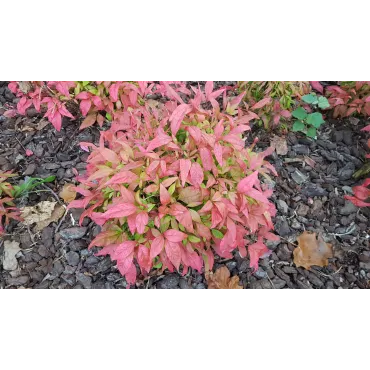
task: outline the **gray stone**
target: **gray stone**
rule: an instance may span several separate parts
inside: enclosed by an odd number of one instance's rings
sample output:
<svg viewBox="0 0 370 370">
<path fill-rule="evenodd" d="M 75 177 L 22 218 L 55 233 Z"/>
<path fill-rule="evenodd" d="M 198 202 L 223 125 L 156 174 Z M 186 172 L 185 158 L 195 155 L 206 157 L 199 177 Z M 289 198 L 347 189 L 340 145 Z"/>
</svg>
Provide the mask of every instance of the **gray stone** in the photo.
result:
<svg viewBox="0 0 370 370">
<path fill-rule="evenodd" d="M 278 235 L 279 234 L 281 236 L 287 236 L 291 234 L 291 231 L 287 221 L 285 220 L 278 220 L 278 221 L 275 226 L 275 229 Z"/>
<path fill-rule="evenodd" d="M 28 176 L 32 175 L 35 172 L 36 168 L 36 164 L 34 163 L 30 163 L 32 164 L 29 164 L 23 174 L 23 175 Z"/>
<path fill-rule="evenodd" d="M 370 262 L 360 262 L 359 264 L 360 268 L 367 270 L 370 270 Z"/>
<path fill-rule="evenodd" d="M 307 181 L 308 178 L 303 173 L 296 169 L 291 175 L 292 179 L 299 185 L 300 185 Z"/>
<path fill-rule="evenodd" d="M 77 252 L 71 251 L 66 254 L 67 263 L 72 266 L 77 266 L 79 264 L 80 258 L 79 254 Z"/>
<path fill-rule="evenodd" d="M 328 194 L 328 192 L 324 189 L 316 184 L 309 184 L 303 188 L 301 192 L 302 192 L 302 194 L 308 197 L 321 196 L 327 196 Z"/>
<path fill-rule="evenodd" d="M 81 238 L 86 234 L 87 230 L 87 228 L 85 227 L 71 227 L 73 228 L 68 228 L 60 231 L 60 234 L 63 239 L 72 240 L 80 239 Z"/>
<path fill-rule="evenodd" d="M 288 212 L 289 208 L 287 203 L 283 200 L 279 199 L 280 200 L 277 200 L 276 204 L 278 209 L 281 213 L 285 215 L 289 213 Z"/>
<path fill-rule="evenodd" d="M 179 275 L 175 274 L 169 274 L 171 275 L 167 275 L 156 284 L 158 289 L 174 289 L 178 286 L 180 278 L 179 279 Z"/>
<path fill-rule="evenodd" d="M 301 203 L 298 208 L 297 210 L 297 214 L 300 216 L 306 216 L 309 211 L 309 206 L 308 206 L 305 204 Z"/>
<path fill-rule="evenodd" d="M 191 287 L 184 278 L 181 278 L 179 281 L 179 285 L 181 289 L 191 289 Z"/>
<path fill-rule="evenodd" d="M 273 285 L 275 289 L 281 289 L 285 287 L 286 283 L 287 282 L 277 277 L 274 277 L 272 280 Z"/>
<path fill-rule="evenodd" d="M 97 257 L 93 256 L 89 256 L 86 260 L 84 264 L 86 266 L 92 266 L 98 263 L 99 261 L 99 259 Z"/>
<path fill-rule="evenodd" d="M 18 277 L 12 278 L 5 279 L 8 285 L 18 286 L 27 284 L 30 279 L 29 276 L 25 275 L 23 275 Z"/>
<path fill-rule="evenodd" d="M 199 283 L 198 285 L 197 283 L 196 289 L 206 289 L 205 285 L 203 283 Z"/>
<path fill-rule="evenodd" d="M 292 149 L 298 154 L 307 155 L 309 154 L 309 148 L 305 145 L 299 144 L 295 144 L 297 145 L 293 145 Z"/>
<path fill-rule="evenodd" d="M 264 270 L 260 268 L 258 268 L 258 269 L 254 274 L 257 278 L 262 279 L 267 278 L 267 272 Z"/>
<path fill-rule="evenodd" d="M 359 209 L 351 202 L 346 200 L 345 203 L 345 205 L 339 209 L 339 214 L 344 215 L 342 216 L 347 216 L 351 214 L 356 212 Z"/>
<path fill-rule="evenodd" d="M 77 281 L 80 282 L 85 289 L 91 289 L 92 283 L 92 279 L 91 277 L 86 275 L 82 273 L 77 273 L 76 276 Z"/>
</svg>

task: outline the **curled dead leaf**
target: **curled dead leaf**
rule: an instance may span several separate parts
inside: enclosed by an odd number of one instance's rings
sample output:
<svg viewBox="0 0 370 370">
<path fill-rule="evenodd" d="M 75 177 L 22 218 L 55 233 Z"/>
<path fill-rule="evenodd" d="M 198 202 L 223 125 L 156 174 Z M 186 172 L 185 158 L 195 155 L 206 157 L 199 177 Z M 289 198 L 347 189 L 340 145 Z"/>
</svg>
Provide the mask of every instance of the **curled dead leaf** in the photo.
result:
<svg viewBox="0 0 370 370">
<path fill-rule="evenodd" d="M 306 269 L 310 269 L 312 265 L 323 267 L 328 265 L 328 258 L 333 258 L 333 253 L 332 244 L 326 243 L 320 235 L 316 239 L 316 233 L 310 233 L 305 230 L 297 239 L 298 243 L 298 247 L 293 251 L 294 258 L 294 262 L 297 267 L 302 267 Z"/>
<path fill-rule="evenodd" d="M 43 201 L 34 206 L 28 207 L 24 207 L 21 211 L 21 215 L 23 219 L 23 225 L 31 225 L 36 223 L 35 232 L 40 231 L 49 225 L 50 223 L 58 221 L 64 214 L 65 208 L 55 202 L 47 201 Z"/>
<path fill-rule="evenodd" d="M 220 267 L 222 268 L 217 269 L 215 273 L 210 272 L 206 274 L 206 280 L 208 285 L 208 289 L 243 289 L 243 287 L 239 285 L 239 277 L 234 275 L 231 279 L 230 277 L 230 273 L 227 267 L 225 266 Z"/>
<path fill-rule="evenodd" d="M 74 189 L 75 185 L 66 183 L 63 187 L 59 194 L 64 201 L 64 202 L 69 203 L 76 199 L 76 192 Z"/>
<path fill-rule="evenodd" d="M 270 142 L 271 147 L 275 148 L 277 154 L 280 155 L 286 155 L 288 152 L 288 148 L 287 143 L 285 138 L 274 135 L 271 139 Z"/>
</svg>

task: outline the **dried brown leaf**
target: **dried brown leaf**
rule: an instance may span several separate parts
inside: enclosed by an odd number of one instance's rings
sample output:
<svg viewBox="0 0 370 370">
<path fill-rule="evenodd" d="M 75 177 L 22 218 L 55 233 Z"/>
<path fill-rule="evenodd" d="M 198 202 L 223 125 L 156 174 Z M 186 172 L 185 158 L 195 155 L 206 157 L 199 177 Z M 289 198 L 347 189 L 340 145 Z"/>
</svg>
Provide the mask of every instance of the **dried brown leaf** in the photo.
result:
<svg viewBox="0 0 370 370">
<path fill-rule="evenodd" d="M 280 155 L 286 155 L 288 152 L 288 148 L 287 143 L 285 138 L 274 135 L 271 139 L 270 142 L 271 146 L 274 148 L 275 148 L 277 154 Z"/>
<path fill-rule="evenodd" d="M 31 225 L 34 223 L 36 223 L 35 231 L 40 231 L 51 223 L 59 220 L 64 214 L 65 208 L 61 206 L 55 202 L 47 201 L 43 201 L 34 206 L 24 207 L 21 211 L 21 215 L 23 219 L 24 219 L 22 223 L 26 225 Z"/>
<path fill-rule="evenodd" d="M 74 189 L 75 185 L 66 183 L 63 187 L 59 194 L 60 196 L 64 201 L 64 202 L 69 203 L 76 199 L 76 192 Z"/>
<path fill-rule="evenodd" d="M 293 251 L 294 258 L 294 262 L 297 267 L 302 267 L 306 269 L 310 269 L 312 265 L 323 267 L 328 265 L 328 258 L 333 258 L 333 253 L 332 244 L 326 243 L 320 235 L 316 239 L 316 233 L 309 233 L 305 230 L 297 239 L 298 243 L 298 247 Z"/>
<path fill-rule="evenodd" d="M 239 277 L 234 275 L 231 279 L 230 277 L 230 273 L 227 267 L 225 266 L 220 267 L 222 268 L 217 269 L 215 273 L 209 272 L 211 273 L 206 274 L 206 278 L 208 286 L 208 289 L 243 289 L 243 287 L 239 285 Z"/>
</svg>

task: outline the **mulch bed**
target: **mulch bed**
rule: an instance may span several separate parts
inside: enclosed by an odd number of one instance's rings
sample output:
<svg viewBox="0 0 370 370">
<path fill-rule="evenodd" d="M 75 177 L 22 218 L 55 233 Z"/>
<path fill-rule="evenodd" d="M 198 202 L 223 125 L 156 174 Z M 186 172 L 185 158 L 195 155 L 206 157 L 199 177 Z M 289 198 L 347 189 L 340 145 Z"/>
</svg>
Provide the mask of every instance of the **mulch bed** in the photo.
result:
<svg viewBox="0 0 370 370">
<path fill-rule="evenodd" d="M 368 288 L 370 279 L 370 253 L 369 236 L 370 224 L 369 209 L 359 209 L 343 198 L 356 182 L 352 177 L 353 173 L 362 166 L 366 150 L 366 136 L 359 132 L 364 123 L 355 119 L 329 120 L 322 128 L 319 139 L 315 141 L 291 133 L 287 134 L 288 153 L 284 156 L 272 155 L 269 159 L 279 172 L 279 177 L 273 179 L 274 193 L 273 198 L 278 210 L 274 221 L 276 233 L 281 236 L 281 241 L 267 245 L 272 251 L 271 256 L 260 260 L 260 268 L 253 274 L 250 268 L 248 258 L 240 258 L 237 252 L 231 260 L 216 259 L 215 269 L 225 264 L 233 275 L 238 275 L 244 288 L 280 289 L 297 288 L 301 289 L 322 288 L 330 289 L 334 288 L 345 289 Z M 86 218 L 81 228 L 78 223 L 81 210 L 71 210 L 61 222 L 53 223 L 38 233 L 15 222 L 8 227 L 6 239 L 19 241 L 22 250 L 18 255 L 19 269 L 10 272 L 4 270 L 0 263 L 0 288 L 50 288 L 69 289 L 88 288 L 111 289 L 126 288 L 126 282 L 108 257 L 97 257 L 93 255 L 97 249 L 87 250 L 88 243 L 99 233 L 99 227 Z M 78 143 L 82 141 L 98 142 L 99 132 L 95 127 L 80 132 L 75 122 L 64 121 L 62 130 L 58 133 L 48 125 L 43 129 L 30 131 L 29 127 L 36 127 L 40 121 L 40 117 L 30 109 L 28 117 L 5 119 L 0 108 L 0 171 L 12 170 L 19 174 L 19 179 L 29 176 L 36 177 L 56 176 L 56 181 L 41 188 L 18 201 L 19 206 L 34 205 L 44 200 L 58 200 L 58 194 L 63 185 L 71 182 L 74 176 L 73 167 L 80 172 L 85 169 L 88 154 L 80 150 Z M 324 239 L 334 245 L 334 257 L 326 268 L 313 267 L 310 271 L 293 265 L 293 254 L 297 236 L 305 230 L 321 233 Z M 158 276 L 156 272 L 138 281 L 135 288 L 173 289 L 203 289 L 207 287 L 204 275 L 190 270 L 184 277 L 174 272 Z M 14 101 L 14 95 L 0 81 L 0 105 Z M 256 148 L 261 150 L 269 146 L 269 137 L 255 129 L 251 136 L 259 135 L 260 140 Z M 313 168 L 305 162 L 305 155 L 316 162 Z M 25 149 L 31 149 L 35 154 L 29 158 L 25 155 Z M 0 240 L 0 255 L 3 255 L 3 244 Z"/>
</svg>

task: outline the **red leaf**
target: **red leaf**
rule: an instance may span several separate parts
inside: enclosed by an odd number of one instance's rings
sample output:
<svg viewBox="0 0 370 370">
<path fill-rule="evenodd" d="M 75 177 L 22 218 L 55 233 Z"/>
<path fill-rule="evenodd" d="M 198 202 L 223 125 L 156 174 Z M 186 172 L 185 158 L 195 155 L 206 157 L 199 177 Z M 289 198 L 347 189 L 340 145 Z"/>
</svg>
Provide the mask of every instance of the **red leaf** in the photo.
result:
<svg viewBox="0 0 370 370">
<path fill-rule="evenodd" d="M 173 139 L 169 136 L 163 134 L 158 136 L 149 142 L 149 144 L 146 150 L 149 152 L 149 151 L 153 151 L 155 149 L 161 146 L 169 144 L 172 140 Z"/>
<path fill-rule="evenodd" d="M 135 247 L 137 243 L 136 241 L 124 241 L 124 242 L 120 244 L 116 247 L 112 257 L 117 260 L 123 260 L 130 256 L 134 250 Z"/>
<path fill-rule="evenodd" d="M 353 196 L 349 196 L 347 195 L 343 198 L 350 200 L 355 206 L 360 207 L 369 207 L 370 205 L 370 203 L 366 202 L 363 201 Z"/>
<path fill-rule="evenodd" d="M 207 171 L 213 170 L 212 169 L 214 164 L 213 160 L 212 155 L 209 149 L 203 147 L 199 149 L 200 153 L 201 161 L 202 159 L 203 168 Z"/>
<path fill-rule="evenodd" d="M 223 148 L 221 144 L 219 143 L 215 143 L 214 149 L 214 153 L 217 160 L 221 167 L 223 164 Z"/>
<path fill-rule="evenodd" d="M 184 188 L 191 166 L 191 160 L 187 159 L 180 159 L 179 164 L 180 162 L 180 177 L 182 185 Z"/>
<path fill-rule="evenodd" d="M 85 99 L 80 102 L 80 108 L 81 112 L 85 117 L 89 111 L 91 107 L 91 100 L 89 99 Z"/>
<path fill-rule="evenodd" d="M 170 203 L 171 199 L 171 197 L 168 191 L 163 185 L 164 184 L 160 184 L 160 201 L 162 205 L 166 205 Z"/>
<path fill-rule="evenodd" d="M 118 100 L 118 96 L 119 84 L 113 83 L 115 84 L 112 84 L 109 88 L 109 93 L 112 98 L 112 101 L 115 102 Z"/>
<path fill-rule="evenodd" d="M 121 171 L 113 176 L 105 185 L 117 184 L 121 184 L 126 183 L 130 184 L 138 179 L 138 176 L 132 172 L 128 171 Z"/>
<path fill-rule="evenodd" d="M 184 233 L 174 229 L 169 229 L 164 233 L 164 237 L 166 238 L 166 240 L 176 243 L 174 242 L 180 242 L 185 239 L 186 239 L 187 235 Z"/>
<path fill-rule="evenodd" d="M 178 271 L 180 266 L 181 258 L 181 248 L 177 242 L 172 242 L 167 240 L 165 243 L 165 250 L 168 257 L 171 262 L 175 267 Z"/>
<path fill-rule="evenodd" d="M 161 235 L 160 235 L 154 239 L 151 244 L 150 251 L 150 258 L 153 259 L 160 254 L 164 246 L 164 237 Z"/>
<path fill-rule="evenodd" d="M 148 223 L 149 218 L 147 213 L 145 212 L 140 212 L 136 217 L 136 225 L 137 231 L 139 234 L 143 234 L 146 226 Z"/>
<path fill-rule="evenodd" d="M 252 189 L 258 178 L 258 171 L 255 171 L 250 175 L 245 178 L 238 183 L 237 188 L 238 192 L 242 193 L 246 193 L 250 190 Z"/>
<path fill-rule="evenodd" d="M 128 216 L 136 212 L 137 210 L 136 206 L 132 204 L 127 203 L 123 204 L 119 204 L 111 207 L 109 210 L 102 214 L 102 218 L 106 220 L 113 218 L 127 217 Z"/>
<path fill-rule="evenodd" d="M 310 83 L 313 88 L 314 89 L 321 93 L 322 95 L 324 91 L 323 89 L 323 86 L 318 82 L 320 81 L 310 81 Z"/>
<path fill-rule="evenodd" d="M 115 152 L 107 148 L 99 148 L 99 151 L 106 161 L 113 163 L 118 163 L 119 161 L 119 159 Z"/>
<path fill-rule="evenodd" d="M 174 110 L 170 118 L 171 126 L 171 130 L 173 135 L 176 135 L 180 127 L 182 121 L 185 115 L 191 112 L 192 109 L 190 105 L 186 104 L 181 104 Z"/>
<path fill-rule="evenodd" d="M 137 256 L 138 263 L 141 269 L 146 271 L 148 273 L 150 272 L 151 266 L 152 265 L 150 256 L 150 252 L 148 248 L 143 245 L 139 245 L 138 252 L 138 258 Z"/>
<path fill-rule="evenodd" d="M 261 100 L 251 107 L 252 110 L 259 109 L 263 107 L 271 102 L 271 98 L 267 97 L 269 98 L 265 98 Z"/>
<path fill-rule="evenodd" d="M 267 245 L 263 244 L 260 240 L 255 243 L 248 246 L 248 250 L 250 258 L 250 266 L 255 272 L 258 268 L 258 262 L 259 258 L 260 258 L 270 251 L 266 246 Z"/>
<path fill-rule="evenodd" d="M 182 205 L 178 203 L 171 205 L 170 210 L 170 214 L 176 218 L 180 224 L 182 224 L 187 230 L 188 231 L 192 233 L 194 232 L 192 218 L 190 212 L 187 208 Z"/>
<path fill-rule="evenodd" d="M 92 126 L 96 121 L 96 117 L 97 117 L 96 113 L 94 113 L 87 115 L 87 116 L 82 123 L 80 127 L 80 131 L 81 130 L 88 127 Z"/>
<path fill-rule="evenodd" d="M 198 188 L 199 188 L 202 183 L 204 179 L 204 175 L 203 170 L 199 163 L 195 162 L 193 163 L 192 163 L 190 171 L 191 180 L 194 186 Z"/>
</svg>

